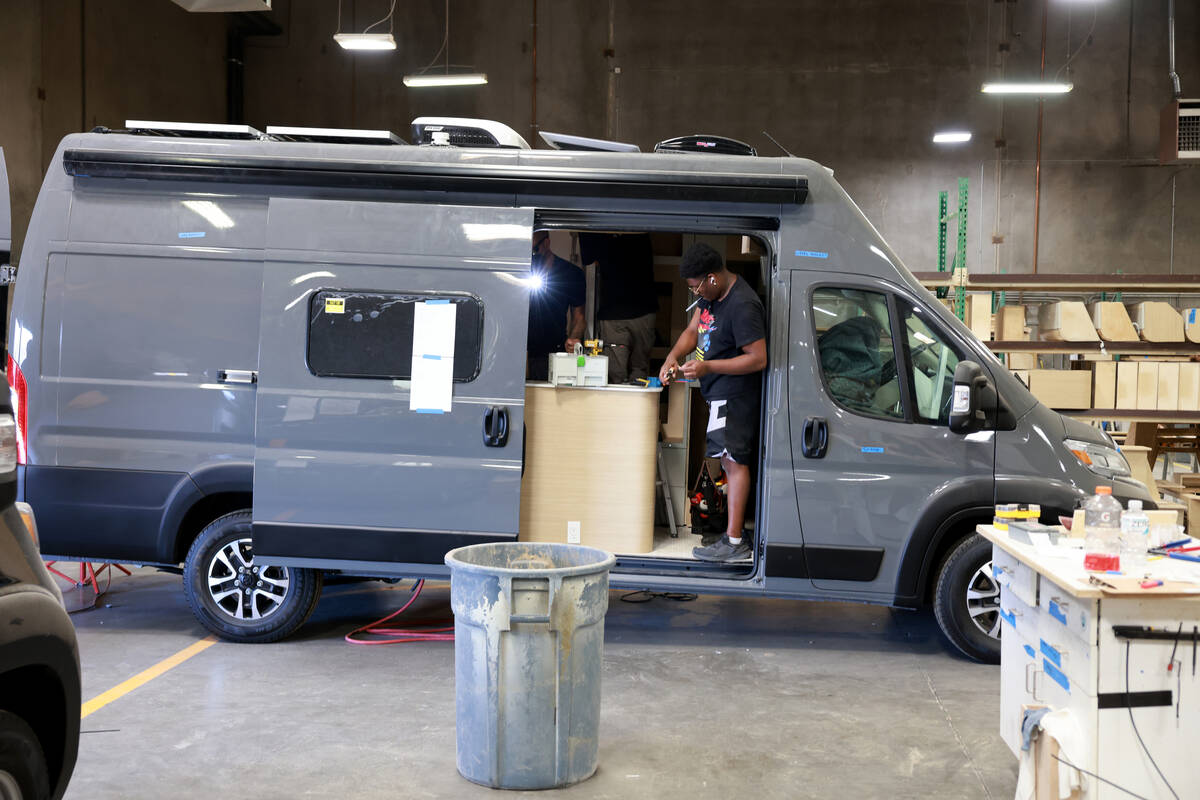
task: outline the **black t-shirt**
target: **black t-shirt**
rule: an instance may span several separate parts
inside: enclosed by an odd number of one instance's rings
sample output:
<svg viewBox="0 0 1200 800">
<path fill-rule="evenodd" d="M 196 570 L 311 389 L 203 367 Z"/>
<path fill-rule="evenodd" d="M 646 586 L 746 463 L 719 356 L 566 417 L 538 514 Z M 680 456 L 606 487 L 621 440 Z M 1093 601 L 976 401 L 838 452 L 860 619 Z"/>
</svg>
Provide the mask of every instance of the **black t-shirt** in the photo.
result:
<svg viewBox="0 0 1200 800">
<path fill-rule="evenodd" d="M 531 292 L 527 346 L 529 356 L 543 356 L 561 349 L 566 339 L 568 308 L 584 305 L 586 297 L 586 285 L 582 270 L 564 259 L 554 255 L 548 269 L 543 270 L 540 264 L 534 264 L 533 273 L 542 275 L 543 285 Z"/>
<path fill-rule="evenodd" d="M 646 234 L 581 233 L 579 237 L 581 259 L 584 264 L 597 263 L 597 320 L 626 320 L 656 312 L 658 307 L 654 277 L 654 257 L 650 236 Z"/>
<path fill-rule="evenodd" d="M 761 300 L 744 279 L 739 277 L 723 300 L 712 302 L 702 299 L 698 303 L 700 314 L 696 358 L 708 361 L 734 358 L 742 354 L 742 348 L 765 337 L 765 313 Z M 704 398 L 711 401 L 759 392 L 761 383 L 761 370 L 743 375 L 707 374 L 701 378 L 701 388 Z"/>
</svg>

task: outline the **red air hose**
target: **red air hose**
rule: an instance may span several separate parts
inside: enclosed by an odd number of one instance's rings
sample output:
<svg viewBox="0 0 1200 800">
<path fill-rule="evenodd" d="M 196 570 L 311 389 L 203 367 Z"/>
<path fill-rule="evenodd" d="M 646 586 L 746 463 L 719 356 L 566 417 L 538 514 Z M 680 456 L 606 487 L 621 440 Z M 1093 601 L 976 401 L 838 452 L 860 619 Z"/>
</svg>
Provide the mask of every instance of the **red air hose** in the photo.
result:
<svg viewBox="0 0 1200 800">
<path fill-rule="evenodd" d="M 346 642 L 356 645 L 384 645 L 428 641 L 454 641 L 453 625 L 444 626 L 445 620 L 414 628 L 393 628 L 381 626 L 401 614 L 413 604 L 419 596 L 426 582 L 422 579 L 415 584 L 412 595 L 400 609 L 379 620 L 356 629 L 344 637 Z M 360 633 L 379 638 L 363 639 L 353 638 Z"/>
</svg>

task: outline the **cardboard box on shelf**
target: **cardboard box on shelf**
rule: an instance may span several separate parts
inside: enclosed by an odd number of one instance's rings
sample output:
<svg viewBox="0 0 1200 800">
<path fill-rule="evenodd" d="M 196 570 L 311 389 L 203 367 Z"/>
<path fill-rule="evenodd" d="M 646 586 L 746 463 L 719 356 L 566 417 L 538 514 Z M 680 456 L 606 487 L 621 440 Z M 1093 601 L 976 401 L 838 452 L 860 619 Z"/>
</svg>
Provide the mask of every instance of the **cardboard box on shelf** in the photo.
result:
<svg viewBox="0 0 1200 800">
<path fill-rule="evenodd" d="M 1038 369 L 1029 371 L 1029 387 L 1032 394 L 1045 405 L 1057 409 L 1086 409 L 1091 407 L 1092 372 L 1084 370 L 1066 370 Z"/>
</svg>

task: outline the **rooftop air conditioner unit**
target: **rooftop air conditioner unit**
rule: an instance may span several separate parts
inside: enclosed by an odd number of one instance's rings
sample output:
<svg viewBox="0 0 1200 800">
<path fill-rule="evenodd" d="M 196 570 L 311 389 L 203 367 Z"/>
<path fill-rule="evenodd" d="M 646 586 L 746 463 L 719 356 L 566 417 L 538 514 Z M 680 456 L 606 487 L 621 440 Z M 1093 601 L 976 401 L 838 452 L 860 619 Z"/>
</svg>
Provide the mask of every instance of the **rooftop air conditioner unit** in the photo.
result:
<svg viewBox="0 0 1200 800">
<path fill-rule="evenodd" d="M 248 12 L 271 11 L 272 0 L 172 0 L 178 5 L 190 12 Z"/>
<path fill-rule="evenodd" d="M 460 147 L 474 147 L 520 149 L 531 149 L 525 139 L 508 126 L 495 121 L 478 119 L 445 117 L 420 117 L 412 121 L 413 143 L 419 145 L 444 145 Z"/>
<path fill-rule="evenodd" d="M 1200 161 L 1200 99 L 1178 99 L 1170 102 L 1161 112 L 1160 129 L 1160 146 L 1159 159 L 1161 163 L 1168 164 L 1190 161 Z"/>
</svg>

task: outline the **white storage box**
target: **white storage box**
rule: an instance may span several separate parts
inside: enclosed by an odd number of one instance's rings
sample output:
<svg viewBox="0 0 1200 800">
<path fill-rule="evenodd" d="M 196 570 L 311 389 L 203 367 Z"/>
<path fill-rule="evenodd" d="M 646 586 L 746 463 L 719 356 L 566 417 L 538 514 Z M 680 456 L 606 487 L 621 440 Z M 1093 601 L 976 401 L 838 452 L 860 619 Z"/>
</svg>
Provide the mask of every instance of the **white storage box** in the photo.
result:
<svg viewBox="0 0 1200 800">
<path fill-rule="evenodd" d="M 568 353 L 550 353 L 548 373 L 550 383 L 557 386 L 607 386 L 608 356 L 577 355 Z"/>
</svg>

